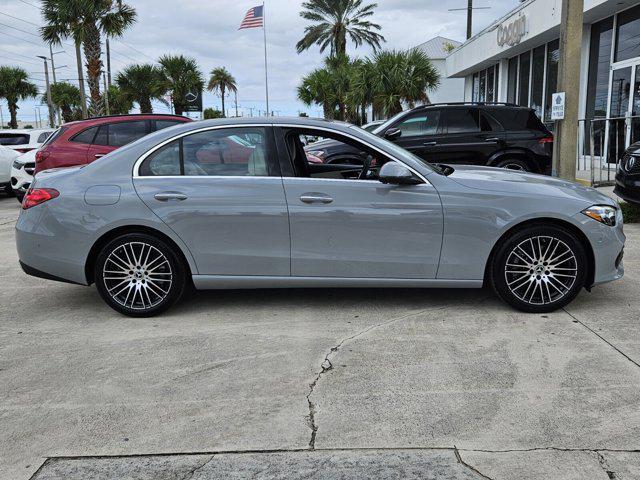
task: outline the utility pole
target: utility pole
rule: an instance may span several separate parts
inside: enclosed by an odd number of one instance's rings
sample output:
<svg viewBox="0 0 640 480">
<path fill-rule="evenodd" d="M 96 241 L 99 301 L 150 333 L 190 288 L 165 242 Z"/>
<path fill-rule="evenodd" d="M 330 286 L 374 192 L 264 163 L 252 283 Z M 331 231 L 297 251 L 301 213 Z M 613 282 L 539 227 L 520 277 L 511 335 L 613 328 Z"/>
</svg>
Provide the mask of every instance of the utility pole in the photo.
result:
<svg viewBox="0 0 640 480">
<path fill-rule="evenodd" d="M 107 85 L 110 87 L 112 83 L 111 70 L 110 51 L 110 47 L 109 38 L 107 37 L 105 41 L 106 43 L 106 52 L 107 74 Z M 106 92 L 106 88 L 105 86 L 105 90 Z"/>
<path fill-rule="evenodd" d="M 578 115 L 580 80 L 577 72 L 580 72 L 583 23 L 584 0 L 562 0 L 560 31 L 559 54 L 557 92 L 565 92 L 564 118 L 556 121 L 553 154 L 553 175 L 570 180 L 575 180 L 576 172 L 578 133 Z"/>
<path fill-rule="evenodd" d="M 80 44 L 77 40 L 75 44 L 78 75 L 78 80 L 81 98 L 82 119 L 86 119 L 88 115 L 87 108 L 86 94 L 85 89 L 83 69 L 81 51 Z"/>
<path fill-rule="evenodd" d="M 237 91 L 238 90 L 234 91 L 235 97 L 234 104 L 235 102 L 235 117 L 238 117 L 238 108 L 237 95 Z"/>
<path fill-rule="evenodd" d="M 107 116 L 110 115 L 109 97 L 109 93 L 107 83 L 107 76 L 103 73 L 104 90 L 104 94 L 105 110 Z"/>
<path fill-rule="evenodd" d="M 473 10 L 489 9 L 492 7 L 473 7 L 473 0 L 468 0 L 468 4 L 466 8 L 452 8 L 447 11 L 461 11 L 466 10 L 467 14 L 466 37 L 467 41 L 472 35 L 472 27 L 473 23 L 472 18 L 473 14 Z"/>
<path fill-rule="evenodd" d="M 64 50 L 56 52 L 53 52 L 52 48 L 52 44 L 49 44 L 50 56 L 52 71 L 53 85 L 57 85 L 56 72 L 56 68 L 63 68 L 67 66 L 62 67 L 55 67 L 54 56 L 56 54 L 65 53 Z M 60 125 L 62 124 L 62 120 L 61 111 L 56 105 L 55 109 L 57 113 L 58 123 Z"/>
<path fill-rule="evenodd" d="M 46 56 L 36 56 L 39 58 L 43 59 L 44 65 L 44 69 L 46 85 L 46 94 L 48 110 L 49 121 L 49 125 L 51 128 L 55 127 L 55 123 L 54 108 L 52 101 L 51 94 L 51 89 L 49 79 L 48 64 Z"/>
</svg>

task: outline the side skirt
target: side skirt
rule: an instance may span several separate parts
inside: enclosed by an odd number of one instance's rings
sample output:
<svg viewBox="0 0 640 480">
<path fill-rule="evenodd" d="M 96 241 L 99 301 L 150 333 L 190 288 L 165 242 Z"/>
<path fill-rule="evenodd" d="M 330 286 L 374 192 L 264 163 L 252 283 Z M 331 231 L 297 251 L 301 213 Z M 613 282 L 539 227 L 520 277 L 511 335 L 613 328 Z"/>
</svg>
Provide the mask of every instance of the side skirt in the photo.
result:
<svg viewBox="0 0 640 480">
<path fill-rule="evenodd" d="M 480 288 L 484 285 L 482 280 L 418 279 L 376 278 L 309 277 L 281 276 L 242 276 L 192 275 L 193 281 L 196 288 L 201 290 L 212 289 L 246 289 L 269 288 L 308 288 L 321 287 L 330 288 L 334 287 L 351 288 L 380 287 L 403 288 Z"/>
</svg>

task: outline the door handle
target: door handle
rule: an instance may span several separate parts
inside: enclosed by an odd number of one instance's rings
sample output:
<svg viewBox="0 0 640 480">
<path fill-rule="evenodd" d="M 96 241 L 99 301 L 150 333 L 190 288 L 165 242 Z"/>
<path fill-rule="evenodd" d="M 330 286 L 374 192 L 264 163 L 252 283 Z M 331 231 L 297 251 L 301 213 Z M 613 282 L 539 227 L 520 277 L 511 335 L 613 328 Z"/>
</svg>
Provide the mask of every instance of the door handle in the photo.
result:
<svg viewBox="0 0 640 480">
<path fill-rule="evenodd" d="M 94 157 L 95 158 L 100 158 L 106 155 L 107 154 L 100 153 L 99 154 L 95 154 Z"/>
<path fill-rule="evenodd" d="M 436 140 L 431 142 L 425 142 L 424 141 L 423 146 L 436 146 L 437 144 Z"/>
<path fill-rule="evenodd" d="M 497 143 L 501 140 L 497 137 L 490 137 L 485 139 L 486 142 L 493 142 Z"/>
<path fill-rule="evenodd" d="M 324 204 L 328 204 L 333 202 L 333 198 L 327 195 L 311 193 L 312 194 L 304 194 L 299 198 L 303 203 L 312 204 L 318 204 L 316 203 Z"/>
<path fill-rule="evenodd" d="M 159 201 L 163 201 L 165 202 L 170 200 L 174 200 L 181 201 L 188 199 L 187 195 L 177 192 L 165 192 L 163 193 L 158 193 L 154 195 L 154 198 Z"/>
</svg>

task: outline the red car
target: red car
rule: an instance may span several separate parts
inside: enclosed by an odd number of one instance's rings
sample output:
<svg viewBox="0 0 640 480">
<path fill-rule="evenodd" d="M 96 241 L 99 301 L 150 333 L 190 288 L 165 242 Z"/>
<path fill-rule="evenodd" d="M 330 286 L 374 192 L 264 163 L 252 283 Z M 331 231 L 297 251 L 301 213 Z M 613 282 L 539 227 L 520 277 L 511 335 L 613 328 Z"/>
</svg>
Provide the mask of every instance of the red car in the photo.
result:
<svg viewBox="0 0 640 480">
<path fill-rule="evenodd" d="M 111 152 L 152 132 L 192 120 L 184 116 L 153 114 L 139 114 L 137 115 L 123 115 L 99 117 L 86 120 L 67 123 L 58 129 L 42 146 L 36 154 L 36 172 L 51 168 L 76 166 L 89 163 Z"/>
</svg>

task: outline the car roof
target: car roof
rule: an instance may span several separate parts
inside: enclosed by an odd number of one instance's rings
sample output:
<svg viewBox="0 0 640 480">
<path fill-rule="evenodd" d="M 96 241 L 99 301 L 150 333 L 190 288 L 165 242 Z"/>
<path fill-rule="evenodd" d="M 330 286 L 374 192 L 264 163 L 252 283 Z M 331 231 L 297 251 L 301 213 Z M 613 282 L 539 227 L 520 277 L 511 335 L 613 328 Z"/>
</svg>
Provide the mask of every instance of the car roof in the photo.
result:
<svg viewBox="0 0 640 480">
<path fill-rule="evenodd" d="M 10 133 L 19 134 L 39 134 L 45 132 L 52 132 L 56 130 L 56 126 L 51 128 L 33 129 L 0 129 L 0 134 L 6 134 Z"/>
<path fill-rule="evenodd" d="M 192 120 L 184 116 L 172 114 L 152 114 L 132 114 L 114 115 L 94 117 L 65 123 L 61 126 L 66 127 L 74 127 L 80 125 L 95 125 L 105 123 L 116 120 L 120 120 L 125 121 L 129 119 L 177 119 L 184 120 L 186 124 Z"/>
</svg>

